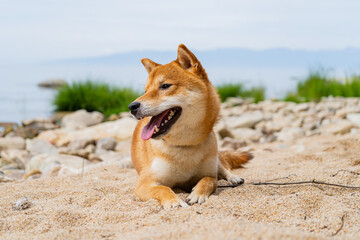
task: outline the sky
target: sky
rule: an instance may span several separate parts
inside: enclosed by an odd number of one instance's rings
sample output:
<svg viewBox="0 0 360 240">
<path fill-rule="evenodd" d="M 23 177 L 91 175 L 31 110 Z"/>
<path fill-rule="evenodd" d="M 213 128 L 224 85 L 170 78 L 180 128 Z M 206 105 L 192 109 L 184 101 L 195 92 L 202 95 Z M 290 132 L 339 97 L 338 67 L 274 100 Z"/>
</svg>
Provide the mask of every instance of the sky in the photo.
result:
<svg viewBox="0 0 360 240">
<path fill-rule="evenodd" d="M 246 48 L 257 49 L 282 48 L 316 50 L 325 49 L 342 49 L 350 47 L 360 48 L 360 1 L 356 0 L 238 0 L 198 0 L 166 1 L 150 0 L 130 1 L 108 0 L 0 0 L 0 64 L 31 62 L 104 55 L 139 50 L 175 50 L 179 43 L 185 43 L 190 49 L 203 50 L 222 48 Z"/>
</svg>

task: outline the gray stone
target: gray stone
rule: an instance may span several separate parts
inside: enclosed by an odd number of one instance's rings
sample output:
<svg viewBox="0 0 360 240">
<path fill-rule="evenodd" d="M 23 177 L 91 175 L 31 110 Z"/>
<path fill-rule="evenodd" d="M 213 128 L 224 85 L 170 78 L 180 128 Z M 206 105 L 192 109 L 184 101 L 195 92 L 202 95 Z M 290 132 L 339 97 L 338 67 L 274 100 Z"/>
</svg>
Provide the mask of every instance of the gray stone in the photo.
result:
<svg viewBox="0 0 360 240">
<path fill-rule="evenodd" d="M 227 137 L 221 142 L 220 143 L 220 150 L 236 150 L 245 146 L 247 146 L 246 141 L 242 141 L 233 139 Z"/>
<path fill-rule="evenodd" d="M 21 169 L 8 169 L 10 170 L 6 170 L 2 171 L 4 172 L 6 176 L 13 180 L 22 180 L 25 174 L 25 170 Z"/>
<path fill-rule="evenodd" d="M 129 139 L 127 140 L 121 141 L 120 140 L 117 144 L 115 148 L 115 151 L 120 153 L 127 154 L 125 153 L 130 153 L 131 149 L 131 140 Z"/>
<path fill-rule="evenodd" d="M 67 84 L 67 83 L 64 79 L 58 78 L 53 78 L 55 79 L 51 79 L 45 80 L 39 83 L 38 86 L 40 87 L 54 89 L 59 88 Z"/>
<path fill-rule="evenodd" d="M 68 129 L 80 129 L 101 123 L 104 119 L 104 115 L 102 113 L 94 111 L 95 112 L 88 112 L 85 110 L 79 110 L 75 112 L 64 116 L 61 122 L 61 126 Z"/>
<path fill-rule="evenodd" d="M 91 144 L 87 145 L 85 148 L 81 149 L 77 149 L 79 150 L 68 152 L 73 155 L 74 155 L 88 159 L 89 159 L 90 154 L 94 153 L 96 150 L 96 149 L 95 145 Z"/>
<path fill-rule="evenodd" d="M 274 135 L 267 135 L 269 136 L 264 136 L 260 138 L 259 142 L 262 143 L 268 143 L 273 142 L 277 140 L 277 137 Z"/>
<path fill-rule="evenodd" d="M 36 155 L 44 153 L 53 154 L 57 154 L 58 152 L 55 146 L 48 142 L 44 140 L 39 138 L 36 138 L 31 140 L 29 139 L 26 140 L 26 148 L 33 156 Z"/>
<path fill-rule="evenodd" d="M 11 182 L 15 180 L 7 176 L 2 172 L 0 170 L 0 183 L 3 182 Z"/>
<path fill-rule="evenodd" d="M 326 125 L 323 125 L 321 130 L 322 130 L 323 133 L 338 134 L 343 134 L 350 133 L 351 129 L 352 129 L 353 125 L 349 120 L 338 120 L 338 121 L 330 123 Z"/>
<path fill-rule="evenodd" d="M 27 209 L 33 205 L 33 204 L 26 196 L 25 198 L 19 199 L 14 203 L 12 207 L 13 207 L 13 210 L 20 211 Z"/>
<path fill-rule="evenodd" d="M 25 149 L 25 139 L 24 139 L 20 137 L 6 137 L 4 138 L 0 138 L 0 149 Z"/>
<path fill-rule="evenodd" d="M 84 136 L 91 136 L 92 139 L 96 140 L 108 137 L 112 137 L 119 141 L 131 138 L 135 127 L 137 123 L 137 120 L 130 118 L 121 118 L 120 120 L 102 123 L 97 125 L 78 130 L 60 129 L 51 130 L 40 133 L 38 137 L 54 144 L 57 146 L 66 146 L 70 142 L 76 139 L 84 138 Z"/>
<path fill-rule="evenodd" d="M 70 155 L 58 154 L 41 154 L 32 158 L 26 166 L 26 170 L 28 174 L 34 172 L 39 171 L 46 176 L 63 176 L 75 174 L 80 173 L 84 167 L 85 167 L 90 163 L 86 159 L 79 157 Z"/>
<path fill-rule="evenodd" d="M 262 134 L 262 133 L 256 130 L 249 128 L 237 128 L 232 131 L 232 133 L 235 139 L 244 141 L 248 141 L 249 140 L 254 142 L 258 142 L 263 135 Z"/>
<path fill-rule="evenodd" d="M 239 106 L 244 104 L 245 103 L 247 102 L 244 99 L 240 98 L 233 97 L 229 97 L 228 99 L 227 97 L 225 104 L 230 107 Z"/>
<path fill-rule="evenodd" d="M 278 133 L 277 138 L 279 141 L 288 142 L 293 142 L 297 139 L 305 136 L 305 132 L 302 128 L 292 127 L 288 127 L 283 129 Z"/>
<path fill-rule="evenodd" d="M 131 163 L 131 158 L 129 157 L 129 153 L 125 154 L 111 151 L 101 150 L 98 149 L 96 152 L 97 157 L 103 162 L 117 162 L 121 163 L 123 168 L 132 168 L 133 166 L 132 161 Z"/>
<path fill-rule="evenodd" d="M 294 109 L 294 112 L 298 112 L 307 111 L 309 108 L 309 104 L 307 103 L 300 103 L 302 104 L 298 104 L 294 107 L 293 111 Z"/>
<path fill-rule="evenodd" d="M 95 144 L 95 140 L 90 138 L 84 138 L 80 139 L 73 139 L 67 146 L 70 152 L 75 152 L 81 149 L 85 149 L 88 145 L 93 144 Z"/>
<path fill-rule="evenodd" d="M 238 117 L 231 117 L 227 118 L 226 122 L 229 127 L 232 128 L 253 128 L 256 124 L 264 119 L 264 116 L 262 112 L 260 111 L 254 111 L 252 112 L 246 112 L 240 116 Z"/>
<path fill-rule="evenodd" d="M 106 150 L 114 150 L 116 146 L 117 142 L 114 137 L 109 137 L 107 138 L 102 138 L 98 140 L 96 145 L 97 147 L 98 148 Z"/>
<path fill-rule="evenodd" d="M 27 162 L 31 159 L 31 155 L 28 151 L 24 150 L 14 149 L 8 149 L 1 152 L 2 161 L 6 161 L 11 164 L 16 164 L 19 169 L 24 169 Z"/>
<path fill-rule="evenodd" d="M 233 135 L 230 130 L 226 125 L 225 121 L 222 119 L 217 122 L 217 123 L 214 127 L 215 134 L 216 132 L 220 138 L 221 139 L 226 138 L 224 137 L 229 137 L 233 138 Z"/>
<path fill-rule="evenodd" d="M 53 118 L 36 118 L 38 119 L 23 120 L 22 123 L 23 127 L 19 129 L 20 133 L 21 134 L 25 136 L 25 138 L 31 138 L 37 136 L 40 132 L 48 130 L 56 129 L 60 127 Z"/>
<path fill-rule="evenodd" d="M 347 114 L 346 118 L 351 122 L 357 126 L 360 127 L 360 113 L 349 113 L 351 114 Z"/>
</svg>

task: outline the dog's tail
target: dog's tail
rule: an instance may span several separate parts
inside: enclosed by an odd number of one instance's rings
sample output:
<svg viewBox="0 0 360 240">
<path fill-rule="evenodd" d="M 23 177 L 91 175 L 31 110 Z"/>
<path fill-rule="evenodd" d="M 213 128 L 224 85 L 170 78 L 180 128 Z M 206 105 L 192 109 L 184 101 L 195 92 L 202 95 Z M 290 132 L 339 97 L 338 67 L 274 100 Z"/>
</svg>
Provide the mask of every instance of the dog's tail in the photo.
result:
<svg viewBox="0 0 360 240">
<path fill-rule="evenodd" d="M 230 151 L 222 151 L 220 152 L 219 153 L 219 159 L 222 164 L 225 168 L 230 170 L 240 168 L 246 163 L 253 158 L 253 155 L 252 154 L 248 152 Z"/>
</svg>

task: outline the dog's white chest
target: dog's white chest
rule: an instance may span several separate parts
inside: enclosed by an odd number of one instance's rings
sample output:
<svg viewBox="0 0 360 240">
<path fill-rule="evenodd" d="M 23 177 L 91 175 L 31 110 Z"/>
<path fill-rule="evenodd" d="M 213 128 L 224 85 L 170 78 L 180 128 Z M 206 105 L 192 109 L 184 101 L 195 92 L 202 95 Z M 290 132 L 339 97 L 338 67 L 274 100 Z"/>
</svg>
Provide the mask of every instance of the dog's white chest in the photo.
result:
<svg viewBox="0 0 360 240">
<path fill-rule="evenodd" d="M 158 157 L 153 160 L 151 167 L 151 169 L 153 173 L 158 179 L 162 184 L 166 185 L 171 187 L 176 185 L 178 183 L 184 182 L 188 180 L 196 174 L 196 168 L 194 168 L 184 165 L 180 163 L 176 164 L 177 163 L 171 163 L 161 158 Z"/>
</svg>

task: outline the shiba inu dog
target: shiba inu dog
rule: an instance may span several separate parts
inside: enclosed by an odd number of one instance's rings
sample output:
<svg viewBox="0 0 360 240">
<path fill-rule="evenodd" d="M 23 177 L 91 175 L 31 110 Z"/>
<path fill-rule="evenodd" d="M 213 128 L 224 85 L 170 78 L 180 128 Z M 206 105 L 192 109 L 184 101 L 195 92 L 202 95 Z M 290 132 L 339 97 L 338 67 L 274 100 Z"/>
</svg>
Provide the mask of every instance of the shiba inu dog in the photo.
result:
<svg viewBox="0 0 360 240">
<path fill-rule="evenodd" d="M 165 65 L 161 65 L 145 58 L 140 60 L 149 74 L 145 88 L 145 93 L 129 105 L 129 109 L 134 117 L 140 120 L 133 134 L 131 154 L 134 166 L 140 176 L 134 193 L 143 201 L 156 198 L 164 208 L 168 208 L 181 206 L 185 207 L 189 204 L 204 203 L 216 189 L 218 179 L 225 179 L 233 184 L 243 183 L 243 179 L 231 173 L 232 169 L 241 167 L 245 163 L 252 158 L 251 154 L 244 152 L 218 152 L 217 141 L 213 128 L 219 116 L 220 102 L 216 89 L 212 86 L 203 67 L 194 54 L 182 44 L 178 46 L 178 55 L 176 60 Z M 185 201 L 181 200 L 173 191 L 173 187 L 180 188 L 191 193 Z"/>
</svg>

